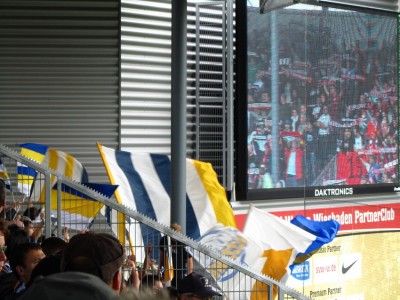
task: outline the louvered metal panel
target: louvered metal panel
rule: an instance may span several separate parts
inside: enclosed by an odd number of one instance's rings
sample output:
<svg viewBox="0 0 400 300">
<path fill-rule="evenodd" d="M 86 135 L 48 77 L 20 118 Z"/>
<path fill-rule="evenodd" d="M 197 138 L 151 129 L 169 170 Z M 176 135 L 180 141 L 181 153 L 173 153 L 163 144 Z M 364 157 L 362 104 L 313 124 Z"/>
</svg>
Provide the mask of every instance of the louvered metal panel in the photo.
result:
<svg viewBox="0 0 400 300">
<path fill-rule="evenodd" d="M 121 0 L 121 149 L 142 152 L 162 153 L 169 154 L 171 138 L 171 54 L 171 1 L 151 1 Z"/>
<path fill-rule="evenodd" d="M 196 13 L 195 34 L 196 73 L 195 74 L 196 102 L 196 156 L 201 160 L 211 162 L 219 175 L 221 181 L 225 186 L 226 172 L 227 127 L 226 80 L 226 20 L 225 3 L 222 1 L 217 3 L 204 3 L 197 6 Z"/>
<path fill-rule="evenodd" d="M 14 0 L 10 1 L 2 0 L 0 6 L 0 143 L 13 147 L 20 143 L 29 142 L 43 143 L 76 156 L 87 168 L 91 181 L 108 182 L 103 164 L 97 150 L 96 141 L 117 149 L 119 140 L 119 35 L 120 15 L 119 0 L 93 0 L 87 1 L 75 0 L 55 1 L 51 0 L 33 1 Z"/>
<path fill-rule="evenodd" d="M 171 6 L 171 0 L 154 1 L 122 0 L 121 9 L 121 64 L 122 68 L 121 81 L 121 148 L 127 150 L 157 153 L 170 154 L 171 138 Z M 196 28 L 196 4 L 202 1 L 187 1 L 188 5 L 187 30 L 188 34 L 187 91 L 187 157 L 195 157 L 196 133 Z M 216 80 L 221 80 L 220 70 L 217 71 Z M 204 42 L 209 47 L 210 43 Z M 208 54 L 213 50 L 208 49 Z"/>
</svg>

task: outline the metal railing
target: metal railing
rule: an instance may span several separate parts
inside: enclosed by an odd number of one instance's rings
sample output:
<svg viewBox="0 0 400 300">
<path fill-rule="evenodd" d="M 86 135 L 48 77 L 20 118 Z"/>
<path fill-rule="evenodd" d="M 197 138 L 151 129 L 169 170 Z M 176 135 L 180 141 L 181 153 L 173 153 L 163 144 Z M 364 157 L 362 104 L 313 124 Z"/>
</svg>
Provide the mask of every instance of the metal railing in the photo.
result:
<svg viewBox="0 0 400 300">
<path fill-rule="evenodd" d="M 281 283 L 261 274 L 254 272 L 251 268 L 229 258 L 198 242 L 175 231 L 168 226 L 151 219 L 129 208 L 78 182 L 73 181 L 44 166 L 21 155 L 5 146 L 0 144 L 0 157 L 8 172 L 12 187 L 7 193 L 7 204 L 12 206 L 16 203 L 23 205 L 27 204 L 26 200 L 17 203 L 26 196 L 18 192 L 16 186 L 17 179 L 16 168 L 17 162 L 34 169 L 37 173 L 35 185 L 39 184 L 41 188 L 29 195 L 29 199 L 37 199 L 31 204 L 44 209 L 44 216 L 45 224 L 43 233 L 44 237 L 54 236 L 63 237 L 66 227 L 72 236 L 87 227 L 91 230 L 112 233 L 125 242 L 127 256 L 134 254 L 136 258 L 137 266 L 142 269 L 142 274 L 149 273 L 165 274 L 168 270 L 164 267 L 158 265 L 160 261 L 160 252 L 166 249 L 160 242 L 161 236 L 170 237 L 173 253 L 185 253 L 179 257 L 175 257 L 176 271 L 177 276 L 186 274 L 188 270 L 184 264 L 179 264 L 179 259 L 186 259 L 192 257 L 193 263 L 191 270 L 204 275 L 208 280 L 209 285 L 222 294 L 218 299 L 250 299 L 250 293 L 253 299 L 273 299 L 273 289 L 277 294 L 277 299 L 308 299 L 307 297 Z M 230 274 L 234 279 L 224 284 L 215 281 L 212 274 Z M 206 268 L 198 262 L 205 258 L 209 263 Z M 129 284 L 129 272 L 125 272 L 124 278 Z M 54 182 L 54 176 L 58 181 L 52 188 L 49 183 Z M 143 243 L 142 236 L 146 236 L 146 244 Z M 143 265 L 145 259 L 148 264 Z"/>
</svg>

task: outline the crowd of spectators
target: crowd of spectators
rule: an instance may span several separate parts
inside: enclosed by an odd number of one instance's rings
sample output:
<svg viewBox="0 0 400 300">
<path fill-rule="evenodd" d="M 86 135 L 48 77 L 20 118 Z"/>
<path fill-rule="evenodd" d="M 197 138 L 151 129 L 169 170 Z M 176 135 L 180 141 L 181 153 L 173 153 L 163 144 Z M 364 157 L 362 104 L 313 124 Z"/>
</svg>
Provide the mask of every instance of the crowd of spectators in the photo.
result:
<svg viewBox="0 0 400 300">
<path fill-rule="evenodd" d="M 298 61 L 294 56 L 283 60 L 280 56 L 278 94 L 276 101 L 272 99 L 270 57 L 256 49 L 249 49 L 248 72 L 248 189 L 258 189 L 339 184 L 353 185 L 397 182 L 398 122 L 398 100 L 397 47 L 394 39 L 392 43 L 381 39 L 372 49 L 367 43 L 355 40 L 352 44 L 332 47 L 330 51 L 322 53 L 320 48 L 309 50 L 306 56 L 313 59 Z M 278 145 L 272 145 L 273 126 L 278 127 Z M 335 167 L 335 173 L 325 171 L 329 168 Z M 275 157 L 273 151 L 278 151 Z"/>
<path fill-rule="evenodd" d="M 98 232 L 86 230 L 74 233 L 71 239 L 66 230 L 63 238 L 54 236 L 44 237 L 44 222 L 34 220 L 43 218 L 39 210 L 33 208 L 33 204 L 18 204 L 6 205 L 5 183 L 0 180 L 0 299 L 9 300 L 19 299 L 23 300 L 28 299 L 115 299 L 181 300 L 192 299 L 208 299 L 221 294 L 208 285 L 205 276 L 193 271 L 192 257 L 185 251 L 185 245 L 171 239 L 162 238 L 160 242 L 160 258 L 165 256 L 168 248 L 171 247 L 171 253 L 174 263 L 174 280 L 166 280 L 162 271 L 166 266 L 161 269 L 154 267 L 158 261 L 150 257 L 152 246 L 147 244 L 145 257 L 143 263 L 137 262 L 134 254 L 126 255 L 126 251 L 118 239 L 111 233 Z M 180 231 L 180 226 L 172 223 L 171 228 L 176 231 Z M 160 265 L 164 263 L 159 259 Z"/>
</svg>

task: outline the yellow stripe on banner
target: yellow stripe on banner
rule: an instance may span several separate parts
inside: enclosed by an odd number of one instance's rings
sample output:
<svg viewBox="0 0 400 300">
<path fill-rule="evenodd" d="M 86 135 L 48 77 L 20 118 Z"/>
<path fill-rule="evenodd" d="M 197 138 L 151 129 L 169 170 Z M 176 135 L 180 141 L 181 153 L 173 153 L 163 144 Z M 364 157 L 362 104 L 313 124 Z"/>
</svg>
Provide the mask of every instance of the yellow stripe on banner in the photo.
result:
<svg viewBox="0 0 400 300">
<path fill-rule="evenodd" d="M 9 177 L 7 173 L 8 172 L 0 172 L 0 178 L 5 179 L 9 179 Z"/>
<path fill-rule="evenodd" d="M 32 185 L 35 179 L 35 177 L 27 175 L 22 174 L 18 174 L 17 177 L 18 182 L 23 184 Z"/>
<path fill-rule="evenodd" d="M 197 160 L 193 160 L 193 162 L 201 180 L 210 200 L 212 205 L 218 222 L 226 226 L 237 228 L 237 225 L 235 220 L 233 211 L 227 199 L 225 190 L 220 184 L 216 173 L 212 167 L 211 163 L 205 163 Z"/>
<path fill-rule="evenodd" d="M 51 149 L 49 149 L 48 158 L 49 160 L 48 165 L 50 169 L 54 170 L 58 170 L 58 159 L 57 150 Z"/>
<path fill-rule="evenodd" d="M 21 148 L 20 153 L 20 154 L 29 158 L 40 163 L 44 161 L 45 155 L 42 154 L 25 148 Z"/>
<path fill-rule="evenodd" d="M 102 145 L 97 142 L 98 149 L 104 165 L 111 184 L 113 185 L 117 185 L 117 184 L 115 180 L 112 175 L 111 169 L 109 166 L 106 158 L 105 155 L 102 150 Z M 114 193 L 117 201 L 117 203 L 122 204 L 122 201 L 117 188 Z"/>
<path fill-rule="evenodd" d="M 103 204 L 99 202 L 95 201 L 88 200 L 75 195 L 70 194 L 62 191 L 61 196 L 61 210 L 77 215 L 81 215 L 87 218 L 94 218 L 98 213 L 103 206 Z M 51 190 L 51 210 L 57 210 L 57 190 Z"/>
<path fill-rule="evenodd" d="M 56 171 L 58 171 L 58 163 L 59 163 L 57 154 L 57 150 L 53 149 L 49 149 L 48 152 L 47 159 L 48 157 L 48 165 L 49 169 Z M 45 190 L 44 185 L 43 183 L 41 190 L 40 196 L 38 200 L 39 201 L 45 201 Z M 52 174 L 50 174 L 50 188 L 51 186 L 52 188 L 56 181 L 56 177 Z"/>
<path fill-rule="evenodd" d="M 68 154 L 66 154 L 66 166 L 64 174 L 67 178 L 69 178 L 73 179 L 75 163 L 75 158 L 72 156 Z"/>
<path fill-rule="evenodd" d="M 124 214 L 119 212 L 117 213 L 118 225 L 118 238 L 121 244 L 125 247 L 126 241 L 126 228 L 125 224 L 126 222 L 126 218 Z"/>
<path fill-rule="evenodd" d="M 126 245 L 126 233 L 125 224 L 126 220 L 125 215 L 121 214 L 123 213 L 118 213 L 117 215 L 118 227 L 118 238 L 121 244 L 124 246 Z M 111 184 L 113 185 L 117 185 L 115 180 L 112 175 L 111 169 L 108 164 L 106 157 L 102 150 L 102 146 L 101 144 L 97 142 L 98 149 L 104 165 Z M 117 188 L 114 193 L 117 203 L 122 204 L 122 201 L 119 193 Z M 134 255 L 134 250 L 132 241 L 131 240 L 129 236 L 128 242 L 131 248 L 132 255 L 133 253 Z"/>
</svg>

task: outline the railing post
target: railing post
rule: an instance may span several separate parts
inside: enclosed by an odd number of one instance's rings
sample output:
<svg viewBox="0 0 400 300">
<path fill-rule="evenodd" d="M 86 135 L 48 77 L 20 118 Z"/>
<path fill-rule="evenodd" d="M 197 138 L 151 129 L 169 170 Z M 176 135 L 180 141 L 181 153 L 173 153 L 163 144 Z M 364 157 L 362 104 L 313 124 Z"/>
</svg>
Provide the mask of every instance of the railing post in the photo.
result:
<svg viewBox="0 0 400 300">
<path fill-rule="evenodd" d="M 51 186 L 50 188 L 51 183 L 50 176 L 50 172 L 46 171 L 45 174 L 45 238 L 47 238 L 51 236 L 51 228 L 52 224 L 51 219 Z"/>
<path fill-rule="evenodd" d="M 62 202 L 61 204 L 62 197 L 61 199 L 62 192 L 61 188 L 62 184 L 62 180 L 59 176 L 57 179 L 57 236 L 61 238 L 62 238 L 62 231 L 61 212 L 61 208 Z"/>
</svg>

